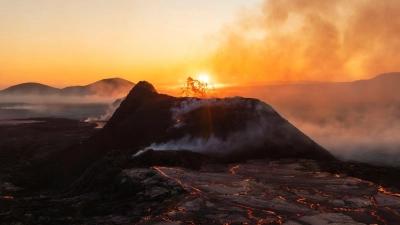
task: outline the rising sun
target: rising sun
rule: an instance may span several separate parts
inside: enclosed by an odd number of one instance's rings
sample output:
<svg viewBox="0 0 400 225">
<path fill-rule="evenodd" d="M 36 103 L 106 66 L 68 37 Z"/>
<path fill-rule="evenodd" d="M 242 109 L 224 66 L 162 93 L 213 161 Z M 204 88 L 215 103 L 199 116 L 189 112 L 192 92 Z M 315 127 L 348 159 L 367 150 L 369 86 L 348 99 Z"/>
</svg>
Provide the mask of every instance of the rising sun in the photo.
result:
<svg viewBox="0 0 400 225">
<path fill-rule="evenodd" d="M 200 74 L 199 77 L 199 81 L 203 83 L 208 83 L 210 79 L 210 76 L 208 74 L 202 73 L 204 74 Z"/>
</svg>

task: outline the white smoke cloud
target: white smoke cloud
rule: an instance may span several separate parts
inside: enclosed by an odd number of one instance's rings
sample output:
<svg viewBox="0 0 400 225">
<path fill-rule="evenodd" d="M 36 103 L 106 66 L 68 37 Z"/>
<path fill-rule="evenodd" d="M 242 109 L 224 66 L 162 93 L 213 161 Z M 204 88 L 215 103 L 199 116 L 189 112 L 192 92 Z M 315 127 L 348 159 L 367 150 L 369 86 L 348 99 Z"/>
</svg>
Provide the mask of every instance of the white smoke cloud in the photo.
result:
<svg viewBox="0 0 400 225">
<path fill-rule="evenodd" d="M 319 122 L 315 119 L 290 117 L 290 121 L 317 142 L 339 158 L 344 160 L 359 161 L 371 163 L 391 165 L 400 165 L 400 122 L 398 114 L 400 111 L 390 112 L 389 108 L 374 108 L 370 105 L 367 110 L 363 112 L 355 112 L 355 110 L 350 110 L 342 115 L 341 120 L 331 115 L 325 115 L 324 122 Z M 314 112 L 316 115 L 318 112 Z"/>
<path fill-rule="evenodd" d="M 271 126 L 267 121 L 266 115 L 274 111 L 270 106 L 262 102 L 257 103 L 254 106 L 250 100 L 238 97 L 233 98 L 219 99 L 201 99 L 189 98 L 171 109 L 172 113 L 172 119 L 177 122 L 172 127 L 178 129 L 187 125 L 180 119 L 186 114 L 202 107 L 213 107 L 218 106 L 231 108 L 234 106 L 253 113 L 252 119 L 246 122 L 246 128 L 243 130 L 233 132 L 229 134 L 227 138 L 223 140 L 217 137 L 213 134 L 208 138 L 193 137 L 189 135 L 177 140 L 173 140 L 163 143 L 153 143 L 134 155 L 134 157 L 139 155 L 150 149 L 157 150 L 188 150 L 198 152 L 217 153 L 215 154 L 234 152 L 248 148 L 257 147 L 261 145 L 267 138 L 271 138 Z"/>
<path fill-rule="evenodd" d="M 95 123 L 99 124 L 97 128 L 103 128 L 105 124 L 112 116 L 121 103 L 124 98 L 121 99 L 118 99 L 118 100 L 108 105 L 105 114 L 102 115 L 98 117 L 90 117 L 85 120 L 85 122 Z"/>
<path fill-rule="evenodd" d="M 252 110 L 252 105 L 249 100 L 245 100 L 241 97 L 232 97 L 234 98 L 217 99 L 219 98 L 206 99 L 188 98 L 184 101 L 182 101 L 175 107 L 171 108 L 172 114 L 172 120 L 176 121 L 180 120 L 180 117 L 194 110 L 204 107 L 216 106 L 229 107 L 233 105 L 244 107 L 248 110 Z M 256 109 L 257 113 L 263 110 L 270 112 L 274 112 L 273 108 L 268 105 L 264 103 L 265 104 L 258 104 Z M 175 127 L 179 127 L 184 124 L 178 121 L 175 125 Z"/>
</svg>

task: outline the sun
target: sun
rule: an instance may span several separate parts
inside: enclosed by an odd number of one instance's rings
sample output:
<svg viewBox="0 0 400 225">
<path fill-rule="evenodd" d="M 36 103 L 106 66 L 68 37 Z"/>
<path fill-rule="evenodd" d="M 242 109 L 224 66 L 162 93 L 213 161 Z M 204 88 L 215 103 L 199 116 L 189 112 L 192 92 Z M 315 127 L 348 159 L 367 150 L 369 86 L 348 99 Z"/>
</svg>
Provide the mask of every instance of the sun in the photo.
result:
<svg viewBox="0 0 400 225">
<path fill-rule="evenodd" d="M 210 79 L 210 76 L 208 74 L 204 73 L 203 73 L 201 74 L 200 74 L 198 79 L 199 79 L 200 82 L 204 83 L 208 83 Z"/>
</svg>

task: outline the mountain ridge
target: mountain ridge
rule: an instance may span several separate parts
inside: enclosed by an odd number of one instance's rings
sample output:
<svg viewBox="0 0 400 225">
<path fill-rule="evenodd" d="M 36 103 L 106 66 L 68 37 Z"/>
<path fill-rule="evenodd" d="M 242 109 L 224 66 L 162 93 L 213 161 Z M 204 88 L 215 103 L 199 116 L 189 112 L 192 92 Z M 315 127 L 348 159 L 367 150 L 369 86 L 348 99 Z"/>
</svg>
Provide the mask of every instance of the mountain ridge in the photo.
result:
<svg viewBox="0 0 400 225">
<path fill-rule="evenodd" d="M 103 79 L 86 85 L 78 86 L 70 86 L 62 88 L 57 88 L 47 85 L 35 82 L 31 82 L 23 83 L 11 86 L 0 91 L 0 95 L 6 96 L 15 95 L 19 95 L 60 96 L 88 96 L 92 95 L 97 96 L 103 96 L 112 97 L 125 95 L 132 89 L 135 84 L 127 80 L 120 78 L 116 77 L 114 78 L 109 78 Z"/>
</svg>

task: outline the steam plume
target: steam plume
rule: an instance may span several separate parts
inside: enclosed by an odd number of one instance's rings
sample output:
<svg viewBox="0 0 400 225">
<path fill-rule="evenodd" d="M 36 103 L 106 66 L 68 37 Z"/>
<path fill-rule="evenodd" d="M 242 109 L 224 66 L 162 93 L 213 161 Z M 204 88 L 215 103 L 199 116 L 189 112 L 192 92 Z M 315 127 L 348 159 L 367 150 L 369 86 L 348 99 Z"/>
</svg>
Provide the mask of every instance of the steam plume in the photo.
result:
<svg viewBox="0 0 400 225">
<path fill-rule="evenodd" d="M 165 143 L 154 143 L 144 149 L 163 150 L 189 150 L 199 152 L 218 153 L 231 153 L 237 151 L 242 151 L 247 147 L 260 146 L 264 140 L 272 134 L 267 132 L 271 129 L 265 118 L 266 112 L 275 112 L 268 104 L 260 103 L 255 106 L 254 114 L 251 120 L 247 121 L 246 129 L 230 133 L 228 137 L 223 140 L 212 135 L 208 138 L 192 137 L 188 135 L 178 140 L 172 140 Z M 198 108 L 208 106 L 217 106 L 228 107 L 233 105 L 251 111 L 253 106 L 250 101 L 244 100 L 242 98 L 236 97 L 234 98 L 227 98 L 223 100 L 217 99 L 199 99 L 189 98 L 171 109 L 173 116 L 173 120 L 177 121 L 173 127 L 178 128 L 185 126 L 184 122 L 178 120 L 184 115 Z M 133 156 L 136 156 L 145 151 L 143 151 Z"/>
<path fill-rule="evenodd" d="M 331 1 L 309 0 L 264 0 L 256 10 L 243 11 L 237 22 L 224 28 L 220 42 L 210 60 L 216 74 L 220 75 L 221 80 L 229 81 L 240 82 L 302 80 L 352 80 L 364 77 L 370 77 L 385 72 L 400 70 L 400 65 L 397 61 L 400 57 L 400 40 L 397 36 L 400 32 L 400 3 L 396 0 L 359 0 L 351 1 L 339 0 Z"/>
<path fill-rule="evenodd" d="M 98 128 L 102 128 L 105 124 L 104 122 L 108 121 L 112 116 L 121 103 L 125 98 L 120 98 L 122 99 L 118 99 L 114 102 L 108 105 L 105 114 L 102 115 L 98 117 L 90 117 L 85 120 L 85 122 L 93 122 L 98 124 Z"/>
</svg>

